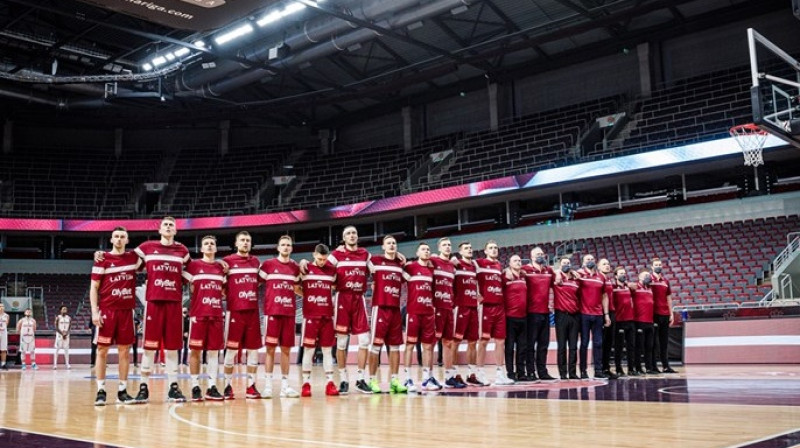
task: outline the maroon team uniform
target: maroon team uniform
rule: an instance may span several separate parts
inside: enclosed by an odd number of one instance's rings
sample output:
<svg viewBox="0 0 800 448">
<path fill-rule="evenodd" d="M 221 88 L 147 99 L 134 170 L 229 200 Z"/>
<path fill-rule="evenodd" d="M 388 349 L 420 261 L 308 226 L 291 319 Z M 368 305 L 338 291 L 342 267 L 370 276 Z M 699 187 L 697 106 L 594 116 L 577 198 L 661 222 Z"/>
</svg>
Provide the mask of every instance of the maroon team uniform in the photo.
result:
<svg viewBox="0 0 800 448">
<path fill-rule="evenodd" d="M 135 303 L 136 271 L 141 264 L 141 260 L 135 252 L 127 252 L 120 255 L 106 252 L 102 262 L 95 262 L 92 269 L 91 280 L 99 282 L 98 299 L 98 309 L 103 322 L 102 326 L 98 328 L 96 344 L 101 345 L 130 345 L 134 343 L 135 337 L 133 314 Z"/>
<path fill-rule="evenodd" d="M 141 244 L 135 251 L 138 256 L 144 260 L 147 274 L 146 291 L 146 301 L 144 322 L 144 341 L 143 345 L 146 350 L 157 350 L 160 346 L 167 350 L 180 350 L 183 344 L 182 295 L 182 274 L 183 266 L 190 261 L 188 249 L 181 243 L 175 242 L 171 245 L 164 245 L 159 241 L 148 241 Z"/>
<path fill-rule="evenodd" d="M 433 268 L 421 265 L 417 262 L 407 264 L 404 268 L 404 277 L 407 283 L 408 297 L 407 305 L 406 344 L 414 344 L 418 341 L 424 344 L 432 344 L 436 342 L 435 329 L 435 311 L 433 303 Z"/>
<path fill-rule="evenodd" d="M 630 288 L 625 284 L 621 285 L 615 284 L 612 292 L 613 302 L 616 314 L 616 321 L 615 325 L 617 332 L 614 343 L 615 351 L 615 366 L 618 374 L 622 372 L 622 365 L 623 343 L 626 350 L 627 356 L 627 364 L 629 373 L 637 368 L 635 364 L 635 352 L 636 354 L 635 340 L 634 307 L 632 294 Z"/>
<path fill-rule="evenodd" d="M 480 322 L 478 314 L 478 286 L 476 269 L 474 263 L 460 260 L 456 267 L 454 288 L 455 296 L 455 303 L 456 307 L 454 310 L 455 321 L 454 326 L 454 340 L 459 341 L 465 339 L 469 342 L 474 342 L 478 340 L 480 336 Z"/>
<path fill-rule="evenodd" d="M 633 315 L 636 328 L 636 347 L 635 365 L 639 371 L 641 366 L 643 362 L 648 371 L 654 370 L 655 367 L 652 355 L 654 342 L 654 297 L 653 290 L 648 286 L 644 286 L 640 281 L 633 293 L 633 297 L 634 311 Z"/>
<path fill-rule="evenodd" d="M 226 289 L 226 296 L 228 311 L 227 334 L 226 348 L 236 350 L 240 349 L 256 350 L 262 347 L 261 323 L 259 319 L 258 300 L 258 284 L 259 260 L 253 256 L 242 256 L 238 254 L 233 254 L 222 259 L 227 263 L 229 268 L 227 276 Z"/>
<path fill-rule="evenodd" d="M 335 336 L 333 318 L 334 313 L 332 293 L 335 282 L 336 269 L 332 264 L 327 263 L 320 267 L 313 263 L 308 263 L 308 273 L 302 276 L 303 298 L 303 313 L 304 317 L 301 337 L 303 346 L 310 349 L 314 349 L 318 340 L 321 347 L 332 347 L 335 343 Z"/>
<path fill-rule="evenodd" d="M 190 318 L 189 339 L 188 344 L 190 349 L 197 350 L 222 350 L 224 346 L 224 317 L 222 305 L 225 279 L 225 274 L 221 263 L 202 260 L 193 260 L 187 266 L 183 273 L 184 280 L 193 287 L 189 314 Z"/>
<path fill-rule="evenodd" d="M 359 335 L 370 331 L 367 319 L 364 297 L 367 281 L 367 262 L 370 257 L 370 253 L 361 247 L 355 250 L 339 249 L 333 251 L 328 259 L 336 268 L 336 285 L 337 291 L 335 317 L 335 328 L 337 333 Z"/>
<path fill-rule="evenodd" d="M 369 262 L 369 268 L 373 276 L 374 288 L 372 302 L 372 318 L 373 326 L 370 343 L 374 346 L 381 346 L 385 344 L 392 346 L 399 346 L 403 344 L 402 325 L 402 318 L 400 308 L 400 294 L 403 277 L 403 265 L 398 259 L 389 259 L 383 256 L 372 256 Z"/>
<path fill-rule="evenodd" d="M 454 292 L 455 268 L 449 260 L 445 260 L 437 256 L 433 256 L 430 260 L 434 268 L 433 275 L 434 283 L 435 330 L 437 339 L 453 340 L 454 334 Z"/>
<path fill-rule="evenodd" d="M 485 258 L 476 260 L 477 268 L 477 278 L 483 303 L 481 330 L 481 338 L 487 340 L 491 338 L 500 339 L 505 339 L 506 335 L 506 319 L 504 307 L 502 273 L 502 266 L 499 261 L 492 261 Z"/>
<path fill-rule="evenodd" d="M 291 347 L 295 345 L 295 319 L 296 315 L 295 292 L 295 285 L 300 281 L 300 270 L 298 264 L 293 260 L 283 263 L 277 258 L 265 261 L 261 266 L 259 275 L 266 284 L 264 308 L 265 330 L 265 342 L 267 346 Z"/>
</svg>

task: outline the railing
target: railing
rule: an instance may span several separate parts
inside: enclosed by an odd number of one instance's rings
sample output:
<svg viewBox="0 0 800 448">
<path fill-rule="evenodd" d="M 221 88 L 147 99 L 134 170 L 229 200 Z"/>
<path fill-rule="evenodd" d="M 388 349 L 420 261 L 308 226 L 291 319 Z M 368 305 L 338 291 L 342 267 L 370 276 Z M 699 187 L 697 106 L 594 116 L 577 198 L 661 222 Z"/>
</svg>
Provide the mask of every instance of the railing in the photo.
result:
<svg viewBox="0 0 800 448">
<path fill-rule="evenodd" d="M 773 261 L 772 266 L 772 271 L 777 272 L 784 264 L 788 262 L 794 253 L 800 250 L 800 232 L 792 232 L 787 235 L 787 247 L 777 255 Z"/>
</svg>

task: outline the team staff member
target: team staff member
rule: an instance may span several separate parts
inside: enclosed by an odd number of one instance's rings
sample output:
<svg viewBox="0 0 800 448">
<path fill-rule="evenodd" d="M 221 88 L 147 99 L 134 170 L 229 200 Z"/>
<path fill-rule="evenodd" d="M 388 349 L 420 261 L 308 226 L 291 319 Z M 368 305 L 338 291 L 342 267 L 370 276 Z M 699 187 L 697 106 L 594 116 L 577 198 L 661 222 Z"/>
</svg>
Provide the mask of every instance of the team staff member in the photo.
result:
<svg viewBox="0 0 800 448">
<path fill-rule="evenodd" d="M 650 374 L 655 374 L 659 373 L 653 364 L 652 352 L 653 348 L 654 330 L 653 318 L 654 302 L 653 294 L 651 286 L 652 279 L 648 270 L 642 270 L 639 275 L 637 284 L 633 292 L 634 314 L 634 318 L 636 329 L 636 347 L 635 366 L 637 371 L 642 372 L 642 363 L 644 363 L 646 369 L 645 373 Z"/>
<path fill-rule="evenodd" d="M 505 309 L 507 334 L 505 344 L 505 360 L 508 379 L 519 381 L 528 381 L 525 372 L 525 358 L 527 350 L 527 327 L 527 284 L 521 269 L 522 265 L 521 258 L 517 255 L 513 255 L 509 258 L 508 269 L 503 277 L 504 305 Z"/>
<path fill-rule="evenodd" d="M 664 373 L 676 373 L 676 371 L 670 367 L 668 356 L 669 334 L 669 328 L 673 324 L 674 318 L 672 311 L 672 295 L 669 282 L 662 274 L 663 268 L 662 261 L 657 257 L 652 259 L 651 270 L 652 281 L 651 286 L 654 298 L 654 316 L 655 330 L 653 358 L 651 364 L 654 370 L 658 370 L 656 366 L 656 355 L 660 359 L 662 368 Z"/>
<path fill-rule="evenodd" d="M 600 379 L 607 378 L 602 369 L 603 328 L 610 325 L 610 320 L 608 314 L 608 298 L 606 294 L 606 278 L 602 273 L 598 272 L 594 256 L 586 253 L 583 258 L 583 268 L 577 271 L 579 275 L 578 281 L 579 285 L 581 333 L 580 352 L 580 361 L 581 379 L 588 379 L 588 350 L 590 336 L 592 341 L 592 346 L 594 377 Z"/>
<path fill-rule="evenodd" d="M 527 285 L 527 347 L 525 359 L 527 381 L 535 381 L 538 374 L 538 379 L 544 381 L 551 381 L 556 379 L 549 374 L 546 367 L 550 340 L 550 299 L 553 288 L 555 274 L 552 268 L 547 265 L 544 251 L 538 246 L 531 249 L 531 261 L 528 265 L 522 266 Z"/>
<path fill-rule="evenodd" d="M 580 327 L 580 318 L 578 292 L 579 287 L 578 276 L 572 269 L 569 257 L 562 257 L 559 263 L 559 270 L 555 273 L 554 288 L 554 299 L 555 321 L 557 344 L 557 362 L 561 380 L 569 380 L 579 379 L 577 373 L 578 335 Z"/>
<path fill-rule="evenodd" d="M 606 281 L 605 286 L 605 292 L 608 299 L 608 312 L 610 325 L 603 328 L 602 365 L 604 375 L 610 379 L 617 379 L 617 375 L 611 371 L 610 364 L 611 352 L 615 345 L 615 339 L 616 335 L 615 326 L 616 319 L 615 306 L 613 296 L 614 283 L 615 281 L 613 271 L 609 260 L 602 258 L 598 262 L 598 269 L 604 276 Z"/>
<path fill-rule="evenodd" d="M 634 320 L 634 307 L 632 291 L 636 287 L 636 283 L 629 283 L 625 267 L 618 266 L 614 272 L 612 297 L 616 313 L 616 320 L 615 327 L 617 332 L 614 341 L 616 375 L 621 376 L 626 376 L 622 368 L 623 347 L 627 356 L 628 376 L 639 376 L 636 360 L 636 328 Z"/>
</svg>

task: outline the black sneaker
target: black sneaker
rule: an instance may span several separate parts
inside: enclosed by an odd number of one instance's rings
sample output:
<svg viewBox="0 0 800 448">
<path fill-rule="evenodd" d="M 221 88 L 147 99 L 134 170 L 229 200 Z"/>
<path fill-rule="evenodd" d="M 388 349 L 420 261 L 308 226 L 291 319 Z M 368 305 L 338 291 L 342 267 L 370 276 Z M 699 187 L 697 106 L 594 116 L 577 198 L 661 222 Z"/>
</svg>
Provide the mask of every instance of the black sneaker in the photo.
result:
<svg viewBox="0 0 800 448">
<path fill-rule="evenodd" d="M 557 379 L 549 374 L 549 373 L 539 374 L 539 379 L 542 381 L 554 381 Z"/>
<path fill-rule="evenodd" d="M 580 377 L 581 380 L 588 380 L 589 378 L 588 373 L 586 371 L 582 371 Z"/>
<path fill-rule="evenodd" d="M 539 380 L 536 375 L 536 374 L 531 373 L 525 376 L 525 381 L 532 382 L 538 382 Z"/>
<path fill-rule="evenodd" d="M 624 370 L 620 368 L 616 370 L 616 378 L 623 378 L 627 376 Z"/>
<path fill-rule="evenodd" d="M 342 395 L 347 395 L 349 392 L 349 382 L 343 380 L 340 384 L 339 390 L 339 394 Z"/>
<path fill-rule="evenodd" d="M 358 390 L 363 393 L 368 394 L 373 394 L 372 390 L 366 382 L 365 380 L 361 379 L 362 380 L 357 380 L 356 385 L 357 390 Z"/>
<path fill-rule="evenodd" d="M 670 367 L 666 367 L 668 368 L 663 369 L 663 373 L 674 374 L 678 372 L 676 371 Z"/>
<path fill-rule="evenodd" d="M 198 402 L 203 401 L 203 395 L 201 390 L 199 386 L 194 386 L 192 389 L 192 401 L 194 402 Z"/>
<path fill-rule="evenodd" d="M 604 373 L 608 379 L 613 380 L 615 380 L 619 378 L 619 376 L 609 370 L 605 371 L 604 372 Z"/>
<path fill-rule="evenodd" d="M 628 372 L 628 376 L 635 377 L 637 377 L 641 375 L 639 371 L 635 369 L 630 369 Z"/>
<path fill-rule="evenodd" d="M 126 389 L 117 392 L 117 403 L 124 404 L 132 404 L 136 402 L 136 399 L 128 394 Z"/>
<path fill-rule="evenodd" d="M 105 391 L 106 390 L 101 389 L 97 391 L 97 393 L 95 401 L 95 406 L 104 406 L 106 405 L 106 401 L 107 395 Z"/>
<path fill-rule="evenodd" d="M 147 403 L 149 400 L 149 390 L 147 384 L 141 384 L 139 390 L 139 391 L 136 397 L 135 398 L 136 403 Z"/>
<path fill-rule="evenodd" d="M 608 377 L 606 373 L 602 372 L 595 372 L 594 377 L 596 379 L 608 379 Z"/>
<path fill-rule="evenodd" d="M 211 387 L 207 389 L 205 395 L 205 399 L 212 401 L 221 401 L 225 399 L 219 392 L 216 386 L 212 385 Z"/>
<path fill-rule="evenodd" d="M 567 375 L 560 375 L 560 379 L 563 381 L 570 379 Z"/>
<path fill-rule="evenodd" d="M 656 374 L 658 374 L 663 373 L 656 367 L 651 368 L 653 369 L 648 369 L 648 374 L 651 371 L 655 373 Z"/>
<path fill-rule="evenodd" d="M 224 389 L 224 400 L 231 400 L 235 399 L 233 390 L 232 385 L 228 384 Z M 211 386 L 214 387 L 215 389 L 215 386 Z"/>
<path fill-rule="evenodd" d="M 524 373 L 520 375 L 522 377 L 520 378 L 519 379 L 517 374 L 513 372 L 507 372 L 506 374 L 507 378 L 513 381 L 526 381 L 526 378 Z"/>
<path fill-rule="evenodd" d="M 172 383 L 169 390 L 167 400 L 168 402 L 172 402 L 181 403 L 186 402 L 186 397 L 182 393 L 177 383 Z"/>
<path fill-rule="evenodd" d="M 647 369 L 645 373 L 648 375 L 657 375 L 661 373 L 658 369 Z"/>
</svg>

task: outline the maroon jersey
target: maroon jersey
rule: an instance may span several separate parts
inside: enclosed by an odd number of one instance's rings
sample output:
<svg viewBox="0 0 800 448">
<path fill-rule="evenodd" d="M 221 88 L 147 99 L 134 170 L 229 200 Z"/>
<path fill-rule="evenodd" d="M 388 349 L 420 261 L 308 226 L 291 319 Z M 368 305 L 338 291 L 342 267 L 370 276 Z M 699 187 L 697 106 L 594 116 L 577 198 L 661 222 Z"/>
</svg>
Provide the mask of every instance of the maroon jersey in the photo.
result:
<svg viewBox="0 0 800 448">
<path fill-rule="evenodd" d="M 419 315 L 433 315 L 435 311 L 433 303 L 433 269 L 427 266 L 423 266 L 417 262 L 410 262 L 404 268 L 404 277 L 407 283 L 408 298 L 407 303 L 407 313 Z"/>
<path fill-rule="evenodd" d="M 614 312 L 616 309 L 613 298 L 613 292 L 615 285 L 615 278 L 611 275 L 605 276 L 606 278 L 605 288 L 605 292 L 608 299 L 609 312 Z"/>
<path fill-rule="evenodd" d="M 671 293 L 671 289 L 668 280 L 662 276 L 654 273 L 650 276 L 652 277 L 652 282 L 650 286 L 653 291 L 655 315 L 668 316 L 672 313 L 669 308 L 667 298 Z"/>
<path fill-rule="evenodd" d="M 321 268 L 312 262 L 308 264 L 307 273 L 302 276 L 303 298 L 303 315 L 305 318 L 314 317 L 333 317 L 333 307 L 332 292 L 335 281 L 336 269 L 331 263 L 325 263 Z"/>
<path fill-rule="evenodd" d="M 260 262 L 255 256 L 242 256 L 237 253 L 228 256 L 223 259 L 228 265 L 228 270 L 226 286 L 226 298 L 229 311 L 258 310 L 258 275 Z"/>
<path fill-rule="evenodd" d="M 163 244 L 159 241 L 146 241 L 135 249 L 136 254 L 144 260 L 147 274 L 146 291 L 146 301 L 163 301 L 182 302 L 182 270 L 184 265 L 190 261 L 189 251 L 183 244 L 176 242 L 168 246 Z"/>
<path fill-rule="evenodd" d="M 481 295 L 482 295 L 484 304 L 503 304 L 503 299 L 502 266 L 499 261 L 494 261 L 484 258 L 476 260 L 477 268 L 477 277 Z"/>
<path fill-rule="evenodd" d="M 513 279 L 508 279 L 506 275 L 503 275 L 503 282 L 505 302 L 505 312 L 507 317 L 518 318 L 524 318 L 527 314 L 527 284 L 523 273 L 517 275 L 512 273 Z"/>
<path fill-rule="evenodd" d="M 580 312 L 585 315 L 603 315 L 602 298 L 606 290 L 606 280 L 605 275 L 597 271 L 592 273 L 584 269 L 578 271 L 581 276 L 578 280 L 579 287 L 580 307 Z"/>
<path fill-rule="evenodd" d="M 634 322 L 650 323 L 654 323 L 654 295 L 651 288 L 638 283 L 636 288 L 633 293 L 634 315 Z"/>
<path fill-rule="evenodd" d="M 123 254 L 114 254 L 106 251 L 103 262 L 95 262 L 92 269 L 91 280 L 99 282 L 98 299 L 98 307 L 105 310 L 134 309 L 136 304 L 135 298 L 136 276 L 136 271 L 140 266 L 142 261 L 135 252 L 127 252 Z"/>
<path fill-rule="evenodd" d="M 454 288 L 455 298 L 455 305 L 461 307 L 467 307 L 476 308 L 478 305 L 478 286 L 476 268 L 472 261 L 468 262 L 460 259 L 456 267 Z"/>
<path fill-rule="evenodd" d="M 449 310 L 453 309 L 454 303 L 454 292 L 455 268 L 449 260 L 445 260 L 437 256 L 433 256 L 430 260 L 434 267 L 433 275 L 434 279 L 434 307 L 437 309 L 444 309 Z"/>
<path fill-rule="evenodd" d="M 183 273 L 184 279 L 193 286 L 190 309 L 189 312 L 191 317 L 215 317 L 222 318 L 223 314 L 222 302 L 224 290 L 225 276 L 223 268 L 221 264 L 217 262 L 209 262 L 202 260 L 192 260 L 187 266 Z"/>
<path fill-rule="evenodd" d="M 300 276 L 300 270 L 298 264 L 293 260 L 283 263 L 277 257 L 264 262 L 261 266 L 259 273 L 260 278 L 266 283 L 265 293 L 264 310 L 264 315 L 276 315 L 295 316 L 296 311 L 294 286 L 299 282 Z"/>
<path fill-rule="evenodd" d="M 616 312 L 616 322 L 628 322 L 634 320 L 634 310 L 633 297 L 630 288 L 626 285 L 615 284 L 613 288 L 612 297 Z"/>
<path fill-rule="evenodd" d="M 339 250 L 339 249 L 333 251 L 327 260 L 337 267 L 337 281 L 336 286 L 338 291 L 343 291 L 357 293 L 362 293 L 365 291 L 367 282 L 367 262 L 370 257 L 370 253 L 366 249 L 358 248 L 354 251 L 350 251 L 346 249 Z"/>
<path fill-rule="evenodd" d="M 577 281 L 571 277 L 567 278 L 565 274 L 562 278 L 564 279 L 561 285 L 554 283 L 553 289 L 554 291 L 554 310 L 570 313 L 575 313 L 579 312 L 579 306 L 578 293 L 579 285 Z"/>
<path fill-rule="evenodd" d="M 523 265 L 522 269 L 527 285 L 527 313 L 549 314 L 549 308 L 550 292 L 553 286 L 555 275 L 551 267 L 544 266 L 540 269 L 532 265 Z"/>
<path fill-rule="evenodd" d="M 403 278 L 403 264 L 397 258 L 391 259 L 382 256 L 376 255 L 371 257 L 368 263 L 369 270 L 372 271 L 374 287 L 372 302 L 373 306 L 391 307 L 400 308 L 401 294 L 401 290 Z"/>
</svg>

